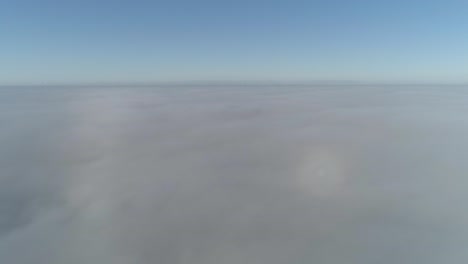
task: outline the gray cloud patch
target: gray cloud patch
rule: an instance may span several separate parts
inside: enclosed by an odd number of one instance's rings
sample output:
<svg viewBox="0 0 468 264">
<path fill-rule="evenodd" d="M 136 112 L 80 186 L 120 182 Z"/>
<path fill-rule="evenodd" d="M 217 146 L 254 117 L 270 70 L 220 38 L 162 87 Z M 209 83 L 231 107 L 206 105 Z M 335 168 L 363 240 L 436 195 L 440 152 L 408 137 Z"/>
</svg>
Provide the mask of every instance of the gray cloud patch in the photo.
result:
<svg viewBox="0 0 468 264">
<path fill-rule="evenodd" d="M 317 87 L 271 88 L 263 87 L 215 88 L 44 88 L 0 89 L 0 122 L 7 125 L 0 127 L 0 263 L 96 263 L 227 264 L 250 263 L 360 263 L 459 263 L 467 260 L 466 247 L 468 213 L 465 209 L 467 187 L 468 119 L 464 115 L 468 101 L 466 92 L 458 88 L 364 87 Z"/>
</svg>

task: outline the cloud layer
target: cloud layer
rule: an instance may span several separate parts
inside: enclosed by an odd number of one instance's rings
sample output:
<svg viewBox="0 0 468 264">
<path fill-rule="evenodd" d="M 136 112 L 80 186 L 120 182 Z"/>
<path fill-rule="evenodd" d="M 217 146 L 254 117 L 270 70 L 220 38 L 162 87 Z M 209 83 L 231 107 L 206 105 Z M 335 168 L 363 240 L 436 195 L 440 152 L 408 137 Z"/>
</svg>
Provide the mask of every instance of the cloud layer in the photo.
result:
<svg viewBox="0 0 468 264">
<path fill-rule="evenodd" d="M 72 264 L 91 263 L 102 264 L 153 263 L 168 264 L 309 263 L 328 264 L 421 263 L 460 263 L 467 260 L 466 241 L 468 234 L 466 204 L 468 187 L 466 155 L 468 151 L 468 118 L 465 114 L 468 96 L 462 89 L 419 87 L 273 87 L 69 88 L 0 88 L 0 129 L 0 262 L 22 264 Z"/>
</svg>

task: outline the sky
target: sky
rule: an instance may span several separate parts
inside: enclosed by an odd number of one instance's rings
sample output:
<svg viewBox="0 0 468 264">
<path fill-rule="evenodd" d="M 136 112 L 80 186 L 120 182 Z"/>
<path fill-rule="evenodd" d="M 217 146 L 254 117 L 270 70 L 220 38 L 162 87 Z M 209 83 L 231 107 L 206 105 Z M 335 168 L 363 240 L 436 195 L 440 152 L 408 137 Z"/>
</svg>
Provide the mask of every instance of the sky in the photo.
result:
<svg viewBox="0 0 468 264">
<path fill-rule="evenodd" d="M 307 0 L 241 0 L 233 1 L 217 0 L 178 0 L 164 1 L 124 0 L 120 1 L 100 0 L 64 1 L 44 0 L 0 0 L 0 84 L 89 83 L 133 83 L 211 81 L 273 81 L 290 82 L 325 81 L 414 82 L 458 83 L 468 82 L 468 2 L 451 0 Z"/>
</svg>

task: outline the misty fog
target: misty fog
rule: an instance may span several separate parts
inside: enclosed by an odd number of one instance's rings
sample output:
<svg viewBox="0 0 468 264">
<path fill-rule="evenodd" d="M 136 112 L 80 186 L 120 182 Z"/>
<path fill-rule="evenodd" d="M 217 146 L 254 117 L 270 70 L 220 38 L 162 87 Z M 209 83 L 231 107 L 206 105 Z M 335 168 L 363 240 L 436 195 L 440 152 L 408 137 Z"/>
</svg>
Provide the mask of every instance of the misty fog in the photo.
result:
<svg viewBox="0 0 468 264">
<path fill-rule="evenodd" d="M 329 86 L 249 87 L 0 87 L 0 263 L 29 264 L 278 264 L 292 263 L 337 264 L 410 264 L 459 264 L 467 261 L 468 227 L 468 87 L 406 86 Z"/>
</svg>

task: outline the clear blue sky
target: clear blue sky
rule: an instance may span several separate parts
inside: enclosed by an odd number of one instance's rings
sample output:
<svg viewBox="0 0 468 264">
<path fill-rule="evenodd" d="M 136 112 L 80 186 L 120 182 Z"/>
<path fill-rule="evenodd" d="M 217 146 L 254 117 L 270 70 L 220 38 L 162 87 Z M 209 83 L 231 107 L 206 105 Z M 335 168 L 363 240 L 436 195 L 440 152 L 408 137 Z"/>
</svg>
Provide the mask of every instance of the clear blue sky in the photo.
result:
<svg viewBox="0 0 468 264">
<path fill-rule="evenodd" d="M 316 0 L 301 1 L 295 0 L 270 1 L 250 0 L 169 0 L 165 1 L 119 0 L 39 0 L 35 1 L 11 0 L 0 0 L 0 84 L 124 82 L 144 82 L 214 80 L 242 81 L 247 80 L 284 81 L 345 80 L 403 82 L 411 81 L 434 82 L 468 82 L 468 1 L 440 0 Z"/>
</svg>

